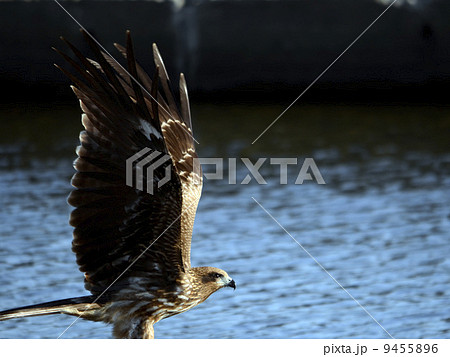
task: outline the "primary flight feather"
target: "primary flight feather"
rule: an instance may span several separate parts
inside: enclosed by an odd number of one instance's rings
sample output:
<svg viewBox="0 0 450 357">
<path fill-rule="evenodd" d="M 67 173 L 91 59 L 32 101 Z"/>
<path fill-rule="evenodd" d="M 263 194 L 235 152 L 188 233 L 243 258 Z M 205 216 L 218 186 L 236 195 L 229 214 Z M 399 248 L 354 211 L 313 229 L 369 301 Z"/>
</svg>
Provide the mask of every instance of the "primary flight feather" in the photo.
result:
<svg viewBox="0 0 450 357">
<path fill-rule="evenodd" d="M 92 295 L 29 306 L 0 312 L 0 320 L 21 317 L 60 313 L 113 324 L 113 336 L 117 338 L 154 338 L 153 325 L 160 320 L 185 311 L 204 301 L 213 293 L 223 287 L 235 287 L 235 282 L 221 269 L 210 267 L 191 267 L 190 259 L 191 239 L 195 216 L 202 189 L 202 175 L 195 148 L 186 83 L 182 73 L 179 84 L 180 99 L 177 103 L 161 56 L 155 44 L 153 50 L 156 69 L 153 79 L 136 63 L 131 37 L 128 31 L 126 47 L 114 44 L 127 61 L 127 70 L 101 49 L 88 33 L 82 32 L 94 55 L 94 59 L 87 58 L 69 42 L 63 39 L 75 55 L 76 60 L 57 50 L 75 71 L 76 75 L 66 69 L 60 68 L 74 83 L 73 90 L 80 102 L 84 130 L 80 134 L 80 144 L 74 165 L 76 172 L 72 180 L 73 190 L 67 201 L 75 208 L 71 214 L 70 223 L 74 228 L 72 247 L 81 271 L 85 273 L 85 287 Z"/>
</svg>

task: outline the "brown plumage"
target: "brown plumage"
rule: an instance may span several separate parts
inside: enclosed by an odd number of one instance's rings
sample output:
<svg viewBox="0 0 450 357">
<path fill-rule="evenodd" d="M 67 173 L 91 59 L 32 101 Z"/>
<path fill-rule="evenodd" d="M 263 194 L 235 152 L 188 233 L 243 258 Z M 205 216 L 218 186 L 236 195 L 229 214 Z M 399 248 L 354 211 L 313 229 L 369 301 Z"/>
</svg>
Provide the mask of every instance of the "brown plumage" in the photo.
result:
<svg viewBox="0 0 450 357">
<path fill-rule="evenodd" d="M 168 76 L 158 49 L 153 44 L 153 51 L 156 68 L 155 76 L 151 79 L 135 60 L 130 35 L 127 31 L 127 47 L 114 44 L 128 62 L 127 70 L 121 67 L 94 42 L 86 32 L 82 31 L 94 54 L 95 60 L 86 58 L 70 43 L 64 39 L 78 61 L 57 50 L 78 74 L 60 68 L 74 83 L 73 91 L 80 101 L 84 130 L 80 134 L 81 145 L 77 148 L 78 157 L 74 164 L 76 172 L 72 180 L 73 190 L 67 201 L 75 208 L 71 214 L 70 224 L 75 227 L 72 247 L 81 271 L 85 273 L 85 288 L 91 292 L 91 296 L 61 300 L 0 312 L 0 320 L 11 318 L 60 313 L 113 324 L 113 335 L 117 338 L 153 338 L 153 325 L 160 320 L 185 311 L 199 304 L 220 288 L 227 286 L 235 288 L 235 282 L 222 270 L 211 267 L 192 268 L 190 264 L 191 237 L 195 215 L 202 188 L 202 176 L 195 151 L 186 82 L 182 73 L 179 86 L 180 96 L 179 107 L 172 92 Z M 131 166 L 133 177 L 141 178 L 141 189 L 127 185 L 126 161 L 143 149 L 146 157 L 155 156 L 150 165 L 167 154 L 170 158 L 155 168 L 152 175 L 135 163 Z M 170 178 L 166 183 L 159 185 L 168 174 Z"/>
</svg>

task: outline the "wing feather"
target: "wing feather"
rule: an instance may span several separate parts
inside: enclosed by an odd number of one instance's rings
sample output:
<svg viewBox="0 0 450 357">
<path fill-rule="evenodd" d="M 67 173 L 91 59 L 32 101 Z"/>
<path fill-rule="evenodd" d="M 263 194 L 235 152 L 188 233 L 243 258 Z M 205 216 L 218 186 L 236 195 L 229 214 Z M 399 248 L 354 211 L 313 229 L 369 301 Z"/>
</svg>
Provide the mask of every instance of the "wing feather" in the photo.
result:
<svg viewBox="0 0 450 357">
<path fill-rule="evenodd" d="M 180 89 L 180 100 L 181 104 L 182 116 L 188 126 L 192 131 L 192 125 L 189 100 L 187 86 L 184 74 L 182 72 L 180 75 L 179 91 Z"/>
<path fill-rule="evenodd" d="M 163 93 L 159 92 L 157 96 L 155 95 L 148 96 L 148 98 L 158 98 L 159 115 L 164 141 L 182 185 L 182 206 L 181 227 L 183 240 L 182 245 L 183 259 L 186 264 L 186 268 L 190 268 L 190 251 L 193 226 L 196 212 L 202 189 L 202 173 L 195 147 L 191 121 L 189 102 L 186 83 L 184 75 L 180 75 L 180 91 L 181 113 L 175 101 L 169 78 L 161 55 L 156 45 L 157 44 L 153 44 L 153 54 L 159 80 L 163 89 Z M 142 67 L 136 64 L 138 79 L 146 78 L 146 83 L 155 83 L 156 78 L 151 81 L 147 74 L 143 73 Z M 127 53 L 126 49 L 119 45 L 115 44 L 116 47 L 126 59 Z"/>
<path fill-rule="evenodd" d="M 198 172 L 193 173 L 194 160 L 182 161 L 186 154 L 196 158 L 190 121 L 184 121 L 190 115 L 186 89 L 182 95 L 181 114 L 171 92 L 167 74 L 160 55 L 155 60 L 157 70 L 153 81 L 135 61 L 131 36 L 127 32 L 127 47 L 116 46 L 127 60 L 127 71 L 100 49 L 95 41 L 82 31 L 93 52 L 94 59 L 88 59 L 68 41 L 64 40 L 75 55 L 76 61 L 61 51 L 57 51 L 75 71 L 75 75 L 65 69 L 60 68 L 74 83 L 73 91 L 80 101 L 84 130 L 80 134 L 80 145 L 77 149 L 78 158 L 74 162 L 76 172 L 72 180 L 73 190 L 68 199 L 69 203 L 76 208 L 71 213 L 70 223 L 74 228 L 73 248 L 81 271 L 85 273 L 85 287 L 94 294 L 100 294 L 118 279 L 108 293 L 118 293 L 131 282 L 133 277 L 151 276 L 153 285 L 161 288 L 174 282 L 185 269 L 190 267 L 190 245 L 193 221 L 202 185 L 191 186 L 190 172 L 198 176 Z M 144 191 L 126 185 L 127 159 L 147 148 L 149 154 L 154 153 L 156 157 L 150 164 L 159 158 L 162 164 L 153 170 L 153 178 L 147 170 L 134 163 L 131 167 L 134 177 L 141 174 Z M 162 85 L 164 94 L 158 92 L 158 77 L 164 79 Z M 159 188 L 158 183 L 166 177 L 168 171 L 171 179 Z M 164 154 L 170 159 L 164 161 Z M 158 98 L 157 104 L 152 98 Z"/>
</svg>

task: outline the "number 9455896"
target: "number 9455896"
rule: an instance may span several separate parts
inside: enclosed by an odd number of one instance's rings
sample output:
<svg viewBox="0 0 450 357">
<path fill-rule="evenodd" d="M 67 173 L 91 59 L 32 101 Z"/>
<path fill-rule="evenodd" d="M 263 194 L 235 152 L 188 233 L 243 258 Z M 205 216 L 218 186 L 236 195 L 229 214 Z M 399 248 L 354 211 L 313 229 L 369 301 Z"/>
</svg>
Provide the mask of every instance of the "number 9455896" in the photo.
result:
<svg viewBox="0 0 450 357">
<path fill-rule="evenodd" d="M 438 353 L 438 344 L 417 344 L 411 343 L 407 344 L 403 343 L 401 344 L 384 344 L 383 349 L 384 347 L 384 353 L 399 353 L 403 354 L 414 353 Z"/>
</svg>

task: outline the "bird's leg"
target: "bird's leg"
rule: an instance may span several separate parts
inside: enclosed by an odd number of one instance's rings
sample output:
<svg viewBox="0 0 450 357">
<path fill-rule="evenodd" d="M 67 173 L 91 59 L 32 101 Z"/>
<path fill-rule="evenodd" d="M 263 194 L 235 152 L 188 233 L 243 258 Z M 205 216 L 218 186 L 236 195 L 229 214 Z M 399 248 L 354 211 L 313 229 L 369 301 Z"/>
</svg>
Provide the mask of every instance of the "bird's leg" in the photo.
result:
<svg viewBox="0 0 450 357">
<path fill-rule="evenodd" d="M 154 339 L 154 330 L 153 326 L 154 322 L 152 319 L 135 317 L 128 319 L 121 319 L 114 324 L 113 333 L 114 338 L 129 339 Z"/>
<path fill-rule="evenodd" d="M 143 325 L 143 333 L 141 338 L 146 339 L 154 339 L 154 332 L 153 321 L 152 321 L 148 319 L 144 321 L 142 325 Z"/>
</svg>

